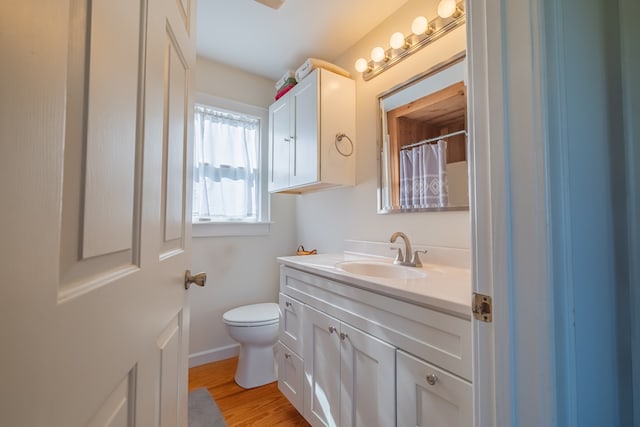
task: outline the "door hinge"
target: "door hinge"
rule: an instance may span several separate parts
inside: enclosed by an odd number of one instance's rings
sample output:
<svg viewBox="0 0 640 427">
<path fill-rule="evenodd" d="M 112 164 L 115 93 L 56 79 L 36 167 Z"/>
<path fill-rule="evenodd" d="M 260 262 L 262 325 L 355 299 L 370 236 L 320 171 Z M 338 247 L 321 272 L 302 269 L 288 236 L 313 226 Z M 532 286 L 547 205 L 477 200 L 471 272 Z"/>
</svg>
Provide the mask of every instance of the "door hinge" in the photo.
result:
<svg viewBox="0 0 640 427">
<path fill-rule="evenodd" d="M 472 311 L 475 318 L 481 321 L 488 322 L 492 322 L 492 299 L 490 296 L 481 294 L 473 293 L 472 306 Z"/>
</svg>

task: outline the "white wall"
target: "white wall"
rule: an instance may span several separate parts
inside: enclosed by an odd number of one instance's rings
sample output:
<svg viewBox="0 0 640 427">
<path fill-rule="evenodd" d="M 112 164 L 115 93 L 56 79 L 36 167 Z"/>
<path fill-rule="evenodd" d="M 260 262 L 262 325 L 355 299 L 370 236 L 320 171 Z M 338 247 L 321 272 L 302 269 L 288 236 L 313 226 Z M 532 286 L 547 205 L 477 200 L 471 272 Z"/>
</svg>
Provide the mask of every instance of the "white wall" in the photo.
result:
<svg viewBox="0 0 640 427">
<path fill-rule="evenodd" d="M 275 257 L 293 253 L 297 245 L 296 233 L 295 197 L 274 194 L 271 198 L 271 225 L 269 234 L 264 236 L 220 237 L 194 238 L 192 242 L 192 271 L 207 271 L 208 281 L 204 288 L 192 287 L 189 293 L 191 304 L 190 350 L 192 365 L 227 357 L 229 353 L 218 351 L 236 343 L 228 336 L 222 320 L 224 311 L 240 305 L 270 301 L 276 302 L 279 283 L 279 272 Z M 242 103 L 267 108 L 273 100 L 275 90 L 272 81 L 231 67 L 198 58 L 196 73 L 196 91 Z"/>
<path fill-rule="evenodd" d="M 342 251 L 344 239 L 387 241 L 394 231 L 405 231 L 413 243 L 461 248 L 470 248 L 470 229 L 468 212 L 438 212 L 377 215 L 377 162 L 376 149 L 378 136 L 376 100 L 379 94 L 465 49 L 466 43 L 466 28 L 463 26 L 367 82 L 355 70 L 353 64 L 358 57 L 367 57 L 372 48 L 378 45 L 388 48 L 389 37 L 395 30 L 409 34 L 412 20 L 417 16 L 422 15 L 431 18 L 436 16 L 436 1 L 412 0 L 333 62 L 349 70 L 356 81 L 357 110 L 356 163 L 356 187 L 336 189 L 298 196 L 297 211 L 299 238 L 306 248 L 316 248 L 321 252 Z"/>
<path fill-rule="evenodd" d="M 195 83 L 196 91 L 251 105 L 267 108 L 273 102 L 275 93 L 274 83 L 270 80 L 236 68 L 202 58 L 198 57 L 197 60 Z"/>
</svg>

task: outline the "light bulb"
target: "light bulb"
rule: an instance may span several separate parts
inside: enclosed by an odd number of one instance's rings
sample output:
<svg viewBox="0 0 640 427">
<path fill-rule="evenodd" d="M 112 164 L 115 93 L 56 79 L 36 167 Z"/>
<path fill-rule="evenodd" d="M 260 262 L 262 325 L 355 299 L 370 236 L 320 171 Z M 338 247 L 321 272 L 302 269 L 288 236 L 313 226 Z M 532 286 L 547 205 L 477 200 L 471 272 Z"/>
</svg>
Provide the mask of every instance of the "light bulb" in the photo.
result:
<svg viewBox="0 0 640 427">
<path fill-rule="evenodd" d="M 383 48 L 381 47 L 376 47 L 372 49 L 371 54 L 371 58 L 374 62 L 378 62 L 382 61 L 385 57 L 385 53 Z"/>
<path fill-rule="evenodd" d="M 417 16 L 413 21 L 411 27 L 413 34 L 418 35 L 424 34 L 427 30 L 428 26 L 428 20 L 423 16 Z"/>
<path fill-rule="evenodd" d="M 456 1 L 454 0 L 441 0 L 438 6 L 438 15 L 443 18 L 448 18 L 452 16 L 455 12 L 456 10 Z"/>
<path fill-rule="evenodd" d="M 368 68 L 368 63 L 366 59 L 364 58 L 359 58 L 355 63 L 355 68 L 357 72 L 365 72 Z"/>
<path fill-rule="evenodd" d="M 403 33 L 399 32 L 396 32 L 391 35 L 389 43 L 390 43 L 391 48 L 396 49 L 402 48 L 405 44 L 405 39 Z"/>
</svg>

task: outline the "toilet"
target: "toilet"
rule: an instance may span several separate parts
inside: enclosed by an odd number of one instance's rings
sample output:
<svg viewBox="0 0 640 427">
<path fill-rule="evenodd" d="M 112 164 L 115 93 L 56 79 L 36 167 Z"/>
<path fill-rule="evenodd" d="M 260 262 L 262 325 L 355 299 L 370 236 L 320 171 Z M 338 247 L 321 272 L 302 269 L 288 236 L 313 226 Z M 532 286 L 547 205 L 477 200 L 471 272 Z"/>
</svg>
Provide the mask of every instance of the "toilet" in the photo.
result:
<svg viewBox="0 0 640 427">
<path fill-rule="evenodd" d="M 238 307 L 223 313 L 223 320 L 231 337 L 240 344 L 239 358 L 235 376 L 236 383 L 243 388 L 253 388 L 273 382 L 277 379 L 273 347 L 278 338 L 279 326 L 279 306 L 275 303 L 262 303 Z"/>
</svg>

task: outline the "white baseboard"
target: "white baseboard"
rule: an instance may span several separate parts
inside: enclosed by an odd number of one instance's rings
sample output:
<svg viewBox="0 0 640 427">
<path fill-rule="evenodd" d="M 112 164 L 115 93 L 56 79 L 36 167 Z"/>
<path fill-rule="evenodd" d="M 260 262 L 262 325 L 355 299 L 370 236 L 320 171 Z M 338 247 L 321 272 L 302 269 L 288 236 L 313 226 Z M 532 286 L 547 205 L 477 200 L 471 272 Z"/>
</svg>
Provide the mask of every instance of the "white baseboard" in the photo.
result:
<svg viewBox="0 0 640 427">
<path fill-rule="evenodd" d="M 189 355 L 189 368 L 202 365 L 208 363 L 226 359 L 237 356 L 239 351 L 239 344 L 234 344 L 225 346 L 204 351 L 192 354 Z"/>
</svg>

